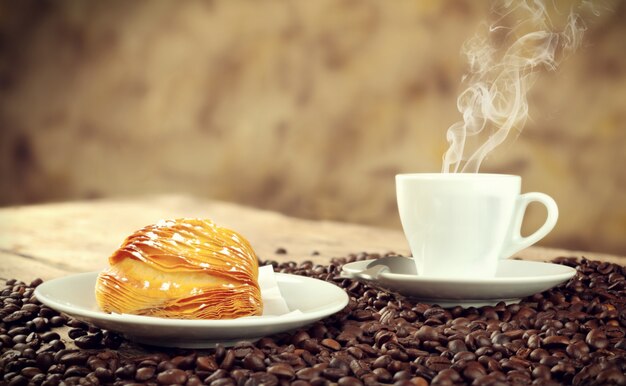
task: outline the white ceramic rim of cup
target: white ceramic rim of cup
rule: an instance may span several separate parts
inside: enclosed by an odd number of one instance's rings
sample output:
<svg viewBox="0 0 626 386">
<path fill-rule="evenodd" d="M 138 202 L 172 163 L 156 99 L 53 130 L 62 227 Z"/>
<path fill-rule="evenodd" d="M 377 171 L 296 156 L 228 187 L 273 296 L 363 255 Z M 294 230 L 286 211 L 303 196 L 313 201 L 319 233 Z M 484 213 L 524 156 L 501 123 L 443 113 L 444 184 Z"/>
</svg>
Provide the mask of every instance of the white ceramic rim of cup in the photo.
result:
<svg viewBox="0 0 626 386">
<path fill-rule="evenodd" d="M 488 173 L 403 173 L 395 175 L 396 179 L 423 179 L 438 180 L 448 179 L 459 180 L 482 179 L 498 179 L 507 178 L 522 179 L 519 175 L 508 174 Z"/>
</svg>

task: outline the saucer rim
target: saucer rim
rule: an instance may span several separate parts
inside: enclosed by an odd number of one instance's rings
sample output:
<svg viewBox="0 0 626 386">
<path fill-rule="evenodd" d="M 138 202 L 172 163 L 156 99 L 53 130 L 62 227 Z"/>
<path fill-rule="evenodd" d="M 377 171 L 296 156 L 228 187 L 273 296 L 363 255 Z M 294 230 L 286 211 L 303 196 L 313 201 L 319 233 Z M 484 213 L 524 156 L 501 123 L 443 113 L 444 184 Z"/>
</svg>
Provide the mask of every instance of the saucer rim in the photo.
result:
<svg viewBox="0 0 626 386">
<path fill-rule="evenodd" d="M 69 279 L 77 279 L 82 276 L 93 282 L 95 287 L 95 281 L 100 271 L 87 272 L 69 275 L 49 280 L 43 283 L 35 289 L 34 294 L 38 301 L 51 308 L 79 318 L 88 318 L 92 320 L 103 320 L 128 325 L 142 324 L 143 326 L 210 328 L 258 327 L 270 324 L 276 326 L 285 325 L 306 320 L 314 321 L 341 311 L 349 303 L 349 297 L 346 292 L 336 285 L 318 279 L 297 275 L 282 273 L 275 273 L 277 282 L 293 279 L 306 281 L 315 280 L 317 285 L 329 285 L 337 287 L 337 300 L 323 307 L 293 315 L 274 315 L 259 317 L 248 317 L 233 319 L 180 319 L 128 314 L 114 314 L 95 309 L 90 309 L 69 303 L 65 303 L 46 294 L 48 287 L 60 284 Z"/>
<path fill-rule="evenodd" d="M 379 274 L 379 278 L 396 281 L 411 282 L 436 283 L 460 283 L 477 284 L 492 283 L 496 284 L 517 283 L 522 283 L 539 280 L 543 281 L 548 280 L 568 280 L 576 274 L 576 269 L 566 265 L 547 262 L 533 261 L 517 259 L 503 259 L 498 262 L 500 264 L 521 264 L 541 266 L 549 265 L 562 267 L 564 271 L 560 273 L 556 273 L 541 275 L 528 276 L 488 277 L 478 278 L 472 277 L 464 278 L 428 276 L 411 275 L 391 272 L 383 272 Z M 369 259 L 345 264 L 344 267 L 352 264 L 356 265 L 356 263 L 366 265 L 378 259 Z M 364 269 L 354 272 L 344 271 L 343 266 L 341 271 L 357 278 Z"/>
</svg>

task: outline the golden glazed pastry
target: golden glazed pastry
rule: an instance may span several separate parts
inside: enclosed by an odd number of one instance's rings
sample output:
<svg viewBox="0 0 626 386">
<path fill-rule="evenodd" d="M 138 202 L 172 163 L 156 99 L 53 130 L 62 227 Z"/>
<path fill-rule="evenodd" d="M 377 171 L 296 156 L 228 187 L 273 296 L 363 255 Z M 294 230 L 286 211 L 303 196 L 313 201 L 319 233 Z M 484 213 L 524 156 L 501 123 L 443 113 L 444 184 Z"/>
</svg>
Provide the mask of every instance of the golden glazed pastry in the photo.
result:
<svg viewBox="0 0 626 386">
<path fill-rule="evenodd" d="M 106 312 L 125 313 L 183 319 L 228 319 L 261 314 L 263 309 L 258 278 L 258 263 L 256 255 L 248 241 L 234 231 L 218 226 L 209 220 L 191 219 L 164 220 L 139 230 L 127 238 L 121 246 L 109 259 L 110 267 L 99 274 L 96 285 L 96 297 L 99 307 Z"/>
</svg>

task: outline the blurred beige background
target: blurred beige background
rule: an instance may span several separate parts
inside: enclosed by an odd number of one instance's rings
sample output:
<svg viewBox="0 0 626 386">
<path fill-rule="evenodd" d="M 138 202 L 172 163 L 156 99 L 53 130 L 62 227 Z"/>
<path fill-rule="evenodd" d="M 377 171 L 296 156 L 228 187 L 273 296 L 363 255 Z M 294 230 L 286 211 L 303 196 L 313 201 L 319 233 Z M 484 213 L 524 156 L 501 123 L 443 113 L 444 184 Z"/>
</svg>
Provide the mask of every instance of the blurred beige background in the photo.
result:
<svg viewBox="0 0 626 386">
<path fill-rule="evenodd" d="M 394 174 L 402 172 L 439 172 L 446 147 L 445 130 L 460 117 L 455 105 L 465 64 L 458 49 L 488 16 L 490 3 L 469 1 L 98 1 L 1 1 L 0 10 L 0 205 L 179 192 L 241 203 L 307 218 L 337 220 L 399 228 L 394 189 Z M 485 161 L 481 171 L 520 174 L 523 178 L 523 191 L 545 191 L 557 200 L 562 214 L 557 227 L 541 245 L 626 254 L 626 2 L 608 2 L 612 9 L 589 21 L 583 47 L 555 72 L 541 74 L 530 94 L 531 119 L 515 141 L 509 142 Z M 535 208 L 527 225 L 531 228 L 542 221 L 543 212 Z"/>
</svg>

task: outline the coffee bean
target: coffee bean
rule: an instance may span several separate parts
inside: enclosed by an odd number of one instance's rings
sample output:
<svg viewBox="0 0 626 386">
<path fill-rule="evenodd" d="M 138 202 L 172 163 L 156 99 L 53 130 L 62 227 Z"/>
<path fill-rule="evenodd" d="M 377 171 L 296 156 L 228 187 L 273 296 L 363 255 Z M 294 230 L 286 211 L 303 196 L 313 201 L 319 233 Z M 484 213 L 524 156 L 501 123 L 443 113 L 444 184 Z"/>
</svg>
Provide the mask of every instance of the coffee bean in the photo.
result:
<svg viewBox="0 0 626 386">
<path fill-rule="evenodd" d="M 321 342 L 322 345 L 326 347 L 336 351 L 341 349 L 341 346 L 336 340 L 327 338 L 328 339 L 323 339 Z"/>
<path fill-rule="evenodd" d="M 196 357 L 197 357 L 195 353 L 192 354 L 184 356 L 178 356 L 174 357 L 171 359 L 171 363 L 176 367 L 183 370 L 191 369 L 194 365 L 196 362 Z"/>
<path fill-rule="evenodd" d="M 68 337 L 72 339 L 77 339 L 78 337 L 83 336 L 88 334 L 86 330 L 79 328 L 71 328 L 68 332 Z"/>
<path fill-rule="evenodd" d="M 416 338 L 422 341 L 434 341 L 436 340 L 438 335 L 434 328 L 425 325 L 421 327 L 420 327 L 418 331 L 416 333 Z"/>
<path fill-rule="evenodd" d="M 388 355 L 382 355 L 375 359 L 373 363 L 372 364 L 372 368 L 385 368 L 390 365 L 390 363 L 394 360 Z"/>
<path fill-rule="evenodd" d="M 193 376 L 189 376 L 187 381 L 185 385 L 188 386 L 199 386 L 204 385 L 204 384 L 201 379 L 197 376 L 195 375 L 191 375 Z"/>
<path fill-rule="evenodd" d="M 89 357 L 89 353 L 84 351 L 80 352 L 71 352 L 64 355 L 60 357 L 58 361 L 68 366 L 75 365 L 84 365 Z"/>
<path fill-rule="evenodd" d="M 578 341 L 569 344 L 566 349 L 566 353 L 571 357 L 577 359 L 582 359 L 588 355 L 590 351 L 589 346 L 583 341 Z"/>
<path fill-rule="evenodd" d="M 67 320 L 66 324 L 68 327 L 77 328 L 81 329 L 86 330 L 89 328 L 89 325 L 86 323 L 77 319 L 71 318 L 68 320 Z"/>
<path fill-rule="evenodd" d="M 607 384 L 622 385 L 626 384 L 626 375 L 623 370 L 617 367 L 612 367 L 609 369 L 607 369 L 599 373 L 596 381 L 600 384 Z"/>
<path fill-rule="evenodd" d="M 426 366 L 437 372 L 439 372 L 446 369 L 450 367 L 451 363 L 451 362 L 447 357 L 439 356 L 431 356 L 426 359 Z"/>
<path fill-rule="evenodd" d="M 106 382 L 112 380 L 114 377 L 113 372 L 109 369 L 101 367 L 97 367 L 94 371 L 95 376 L 101 381 Z"/>
<path fill-rule="evenodd" d="M 473 381 L 487 374 L 487 372 L 483 365 L 476 361 L 468 361 L 463 371 L 463 376 L 469 380 Z"/>
<path fill-rule="evenodd" d="M 59 340 L 60 338 L 59 334 L 55 332 L 51 331 L 48 331 L 41 334 L 40 333 L 40 338 L 41 338 L 43 342 L 49 342 L 53 340 Z"/>
<path fill-rule="evenodd" d="M 47 371 L 50 366 L 54 363 L 54 354 L 50 352 L 44 352 L 36 354 L 36 363 L 38 368 L 44 371 Z"/>
<path fill-rule="evenodd" d="M 84 349 L 93 349 L 101 347 L 101 342 L 102 338 L 101 334 L 90 334 L 86 335 L 80 336 L 74 340 L 74 344 L 78 347 Z"/>
<path fill-rule="evenodd" d="M 50 325 L 54 327 L 59 327 L 65 324 L 67 320 L 64 316 L 58 315 L 51 317 L 49 320 Z"/>
<path fill-rule="evenodd" d="M 214 381 L 224 378 L 228 377 L 228 373 L 226 370 L 222 369 L 218 369 L 209 376 L 204 379 L 204 383 L 206 384 L 210 384 Z"/>
<path fill-rule="evenodd" d="M 337 381 L 338 386 L 359 386 L 364 384 L 357 378 L 348 376 L 347 376 L 345 376 L 341 378 Z"/>
<path fill-rule="evenodd" d="M 453 369 L 444 369 L 435 376 L 432 381 L 435 384 L 453 384 L 461 381 L 461 376 Z"/>
<path fill-rule="evenodd" d="M 34 331 L 39 332 L 44 331 L 47 327 L 49 323 L 49 322 L 46 318 L 40 317 L 36 317 L 30 322 L 32 323 L 32 327 Z M 39 312 L 39 307 L 35 306 L 35 311 L 32 312 Z"/>
<path fill-rule="evenodd" d="M 243 363 L 244 367 L 252 371 L 264 371 L 266 367 L 264 362 L 264 358 L 259 355 L 251 353 L 244 358 Z"/>
<path fill-rule="evenodd" d="M 142 367 L 138 369 L 137 368 L 135 375 L 135 380 L 142 382 L 146 381 L 150 379 L 154 376 L 155 372 L 155 368 L 153 367 Z"/>
<path fill-rule="evenodd" d="M 81 366 L 73 365 L 74 366 L 69 366 L 66 370 L 63 376 L 65 378 L 73 377 L 77 377 L 81 378 L 86 376 L 90 371 L 86 368 Z"/>
<path fill-rule="evenodd" d="M 180 385 L 184 384 L 187 380 L 187 375 L 184 370 L 176 369 L 170 369 L 162 372 L 158 374 L 156 379 L 159 384 L 168 385 L 180 384 Z"/>
<path fill-rule="evenodd" d="M 233 366 L 235 361 L 235 355 L 234 351 L 230 350 L 229 349 L 226 353 L 222 362 L 219 367 L 222 368 L 226 370 L 230 370 Z"/>
<path fill-rule="evenodd" d="M 28 378 L 22 375 L 17 375 L 13 377 L 12 378 L 9 383 L 8 381 L 8 386 L 25 386 L 29 384 Z"/>
<path fill-rule="evenodd" d="M 279 379 L 275 375 L 263 372 L 257 372 L 250 375 L 249 381 L 246 381 L 245 385 L 250 386 L 260 386 L 262 385 L 275 386 L 279 385 Z M 213 385 L 213 383 L 210 384 Z"/>
<path fill-rule="evenodd" d="M 463 341 L 459 339 L 455 339 L 448 342 L 448 348 L 451 352 L 455 354 L 461 352 L 467 352 L 468 348 L 467 347 Z"/>
<path fill-rule="evenodd" d="M 392 375 L 387 369 L 383 368 L 377 368 L 372 371 L 372 373 L 376 376 L 376 380 L 381 383 L 388 383 L 392 381 L 393 380 L 393 376 Z"/>
<path fill-rule="evenodd" d="M 40 374 L 41 374 L 41 370 L 39 368 L 35 367 L 25 367 L 20 371 L 21 375 L 22 375 L 28 378 L 33 378 L 35 375 Z"/>
<path fill-rule="evenodd" d="M 547 348 L 566 347 L 570 342 L 568 338 L 564 336 L 555 335 L 553 336 L 549 336 L 545 338 L 542 340 L 543 346 Z"/>
<path fill-rule="evenodd" d="M 32 331 L 28 328 L 19 326 L 21 327 L 15 327 L 9 330 L 8 330 L 7 334 L 11 337 L 13 338 L 16 336 L 20 335 L 24 335 L 24 336 L 30 333 Z"/>
<path fill-rule="evenodd" d="M 124 340 L 122 336 L 113 332 L 109 331 L 105 331 L 103 334 L 102 344 L 106 347 L 112 349 L 117 349 L 120 347 Z"/>
<path fill-rule="evenodd" d="M 609 343 L 608 339 L 606 337 L 605 333 L 599 329 L 592 329 L 586 336 L 585 341 L 588 345 L 596 349 L 603 349 L 607 347 Z"/>
<path fill-rule="evenodd" d="M 294 378 L 295 372 L 293 368 L 289 365 L 285 363 L 278 363 L 267 368 L 267 372 L 279 378 L 286 379 L 290 380 Z"/>
<path fill-rule="evenodd" d="M 216 371 L 219 367 L 217 363 L 213 357 L 207 356 L 198 356 L 196 360 L 196 366 L 198 370 L 207 371 Z"/>
<path fill-rule="evenodd" d="M 130 379 L 135 377 L 136 371 L 136 365 L 134 364 L 128 364 L 124 366 L 119 368 L 115 371 L 115 376 L 119 378 L 126 379 Z"/>
</svg>

